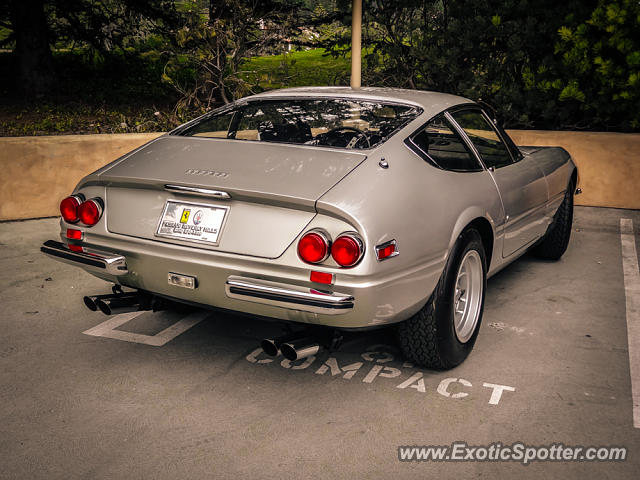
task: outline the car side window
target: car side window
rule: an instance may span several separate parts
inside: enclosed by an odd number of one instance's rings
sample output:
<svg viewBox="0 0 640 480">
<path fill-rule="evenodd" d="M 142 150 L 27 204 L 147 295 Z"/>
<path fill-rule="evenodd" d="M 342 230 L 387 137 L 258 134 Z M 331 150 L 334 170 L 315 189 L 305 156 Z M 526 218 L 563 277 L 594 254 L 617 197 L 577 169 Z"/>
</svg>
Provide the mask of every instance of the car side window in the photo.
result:
<svg viewBox="0 0 640 480">
<path fill-rule="evenodd" d="M 193 136 L 215 138 L 227 138 L 231 121 L 233 117 L 233 111 L 227 113 L 214 116 L 194 126 L 189 129 L 189 135 Z"/>
<path fill-rule="evenodd" d="M 506 146 L 499 136 L 497 132 L 480 111 L 474 110 L 462 110 L 451 114 L 458 124 L 465 132 L 477 150 L 481 157 L 487 168 L 500 168 L 512 164 L 513 160 Z"/>
<path fill-rule="evenodd" d="M 462 139 L 449 123 L 442 113 L 432 119 L 429 123 L 411 137 L 410 142 L 414 145 L 409 145 L 419 154 L 426 154 L 432 162 L 442 169 L 457 171 L 478 171 L 483 169 L 469 150 Z"/>
<path fill-rule="evenodd" d="M 498 130 L 511 154 L 513 159 L 517 162 L 523 158 L 523 154 L 522 153 L 511 138 L 506 132 L 499 124 L 495 124 L 496 129 Z"/>
</svg>

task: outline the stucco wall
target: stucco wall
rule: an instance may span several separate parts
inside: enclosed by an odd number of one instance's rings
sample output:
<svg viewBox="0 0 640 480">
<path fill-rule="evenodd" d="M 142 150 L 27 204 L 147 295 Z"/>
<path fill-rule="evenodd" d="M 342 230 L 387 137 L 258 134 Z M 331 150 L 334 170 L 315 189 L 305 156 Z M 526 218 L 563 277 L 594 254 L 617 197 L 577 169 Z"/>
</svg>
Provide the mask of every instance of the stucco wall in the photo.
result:
<svg viewBox="0 0 640 480">
<path fill-rule="evenodd" d="M 580 179 L 579 183 L 584 193 L 574 198 L 577 205 L 640 209 L 640 195 L 638 186 L 640 182 L 640 134 L 632 134 L 588 132 L 536 131 L 510 130 L 509 134 L 518 145 L 537 146 L 562 146 L 570 153 L 578 167 Z"/>
<path fill-rule="evenodd" d="M 70 193 L 81 178 L 120 156 L 160 135 L 158 134 L 114 134 L 110 135 L 80 135 L 17 137 L 8 137 L 0 138 L 0 220 L 33 218 L 59 215 L 59 202 Z"/>
<path fill-rule="evenodd" d="M 82 135 L 0 138 L 0 220 L 24 219 L 59 215 L 58 208 L 60 200 L 70 193 L 78 181 L 84 176 L 138 146 L 158 136 L 160 134 L 118 134 L 114 135 Z M 579 167 L 580 175 L 580 185 L 584 193 L 576 198 L 576 204 L 585 205 L 640 209 L 640 195 L 637 190 L 640 179 L 640 134 L 530 131 L 519 131 L 508 131 L 518 145 L 562 146 L 570 152 Z"/>
</svg>

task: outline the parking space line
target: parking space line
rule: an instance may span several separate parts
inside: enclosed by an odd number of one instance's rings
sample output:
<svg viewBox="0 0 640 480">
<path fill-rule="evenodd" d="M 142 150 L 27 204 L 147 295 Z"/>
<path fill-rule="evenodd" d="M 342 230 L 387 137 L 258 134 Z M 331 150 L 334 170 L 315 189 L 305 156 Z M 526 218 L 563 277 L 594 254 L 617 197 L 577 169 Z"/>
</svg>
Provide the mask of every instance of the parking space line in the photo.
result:
<svg viewBox="0 0 640 480">
<path fill-rule="evenodd" d="M 626 304 L 626 314 L 628 341 L 628 349 L 632 392 L 633 410 L 633 420 L 635 428 L 640 428 L 640 274 L 632 219 L 621 218 L 620 222 L 621 242 Z"/>
<path fill-rule="evenodd" d="M 183 318 L 174 324 L 155 335 L 147 335 L 117 330 L 116 329 L 140 315 L 147 312 L 135 312 L 119 314 L 96 326 L 83 332 L 84 334 L 94 336 L 109 338 L 130 342 L 143 344 L 153 346 L 162 346 L 196 325 L 201 321 L 208 316 L 210 312 L 202 311 L 193 313 Z"/>
</svg>

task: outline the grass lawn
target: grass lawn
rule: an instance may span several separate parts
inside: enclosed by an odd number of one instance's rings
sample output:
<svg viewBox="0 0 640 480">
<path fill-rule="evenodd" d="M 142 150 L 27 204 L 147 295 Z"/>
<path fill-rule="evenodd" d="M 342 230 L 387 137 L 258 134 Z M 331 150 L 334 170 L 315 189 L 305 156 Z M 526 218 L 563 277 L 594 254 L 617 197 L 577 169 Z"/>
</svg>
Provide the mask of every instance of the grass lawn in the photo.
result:
<svg viewBox="0 0 640 480">
<path fill-rule="evenodd" d="M 313 49 L 304 51 L 295 51 L 285 54 L 259 57 L 255 57 L 247 61 L 243 66 L 242 77 L 250 84 L 260 90 L 269 90 L 283 87 L 348 85 L 349 79 L 351 58 L 334 58 L 329 55 L 324 56 L 324 49 Z"/>
</svg>

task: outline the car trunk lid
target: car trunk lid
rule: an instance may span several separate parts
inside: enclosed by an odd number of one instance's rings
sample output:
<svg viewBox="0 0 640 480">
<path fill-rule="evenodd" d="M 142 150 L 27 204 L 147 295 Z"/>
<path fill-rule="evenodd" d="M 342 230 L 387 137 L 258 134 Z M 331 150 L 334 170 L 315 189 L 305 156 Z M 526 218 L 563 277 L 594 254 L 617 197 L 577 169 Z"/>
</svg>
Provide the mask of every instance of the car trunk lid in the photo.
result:
<svg viewBox="0 0 640 480">
<path fill-rule="evenodd" d="M 315 201 L 344 177 L 367 157 L 360 153 L 302 146 L 235 140 L 164 136 L 100 173 L 99 179 L 107 185 L 106 209 L 108 230 L 114 233 L 226 252 L 272 258 L 279 257 L 315 215 Z M 191 209 L 194 215 L 200 209 L 210 207 L 228 208 L 217 242 L 199 243 L 192 238 L 158 236 L 158 225 L 168 202 L 172 203 L 172 208 Z M 230 200 L 183 194 L 165 189 L 167 185 L 186 186 L 226 192 L 231 196 Z"/>
</svg>

